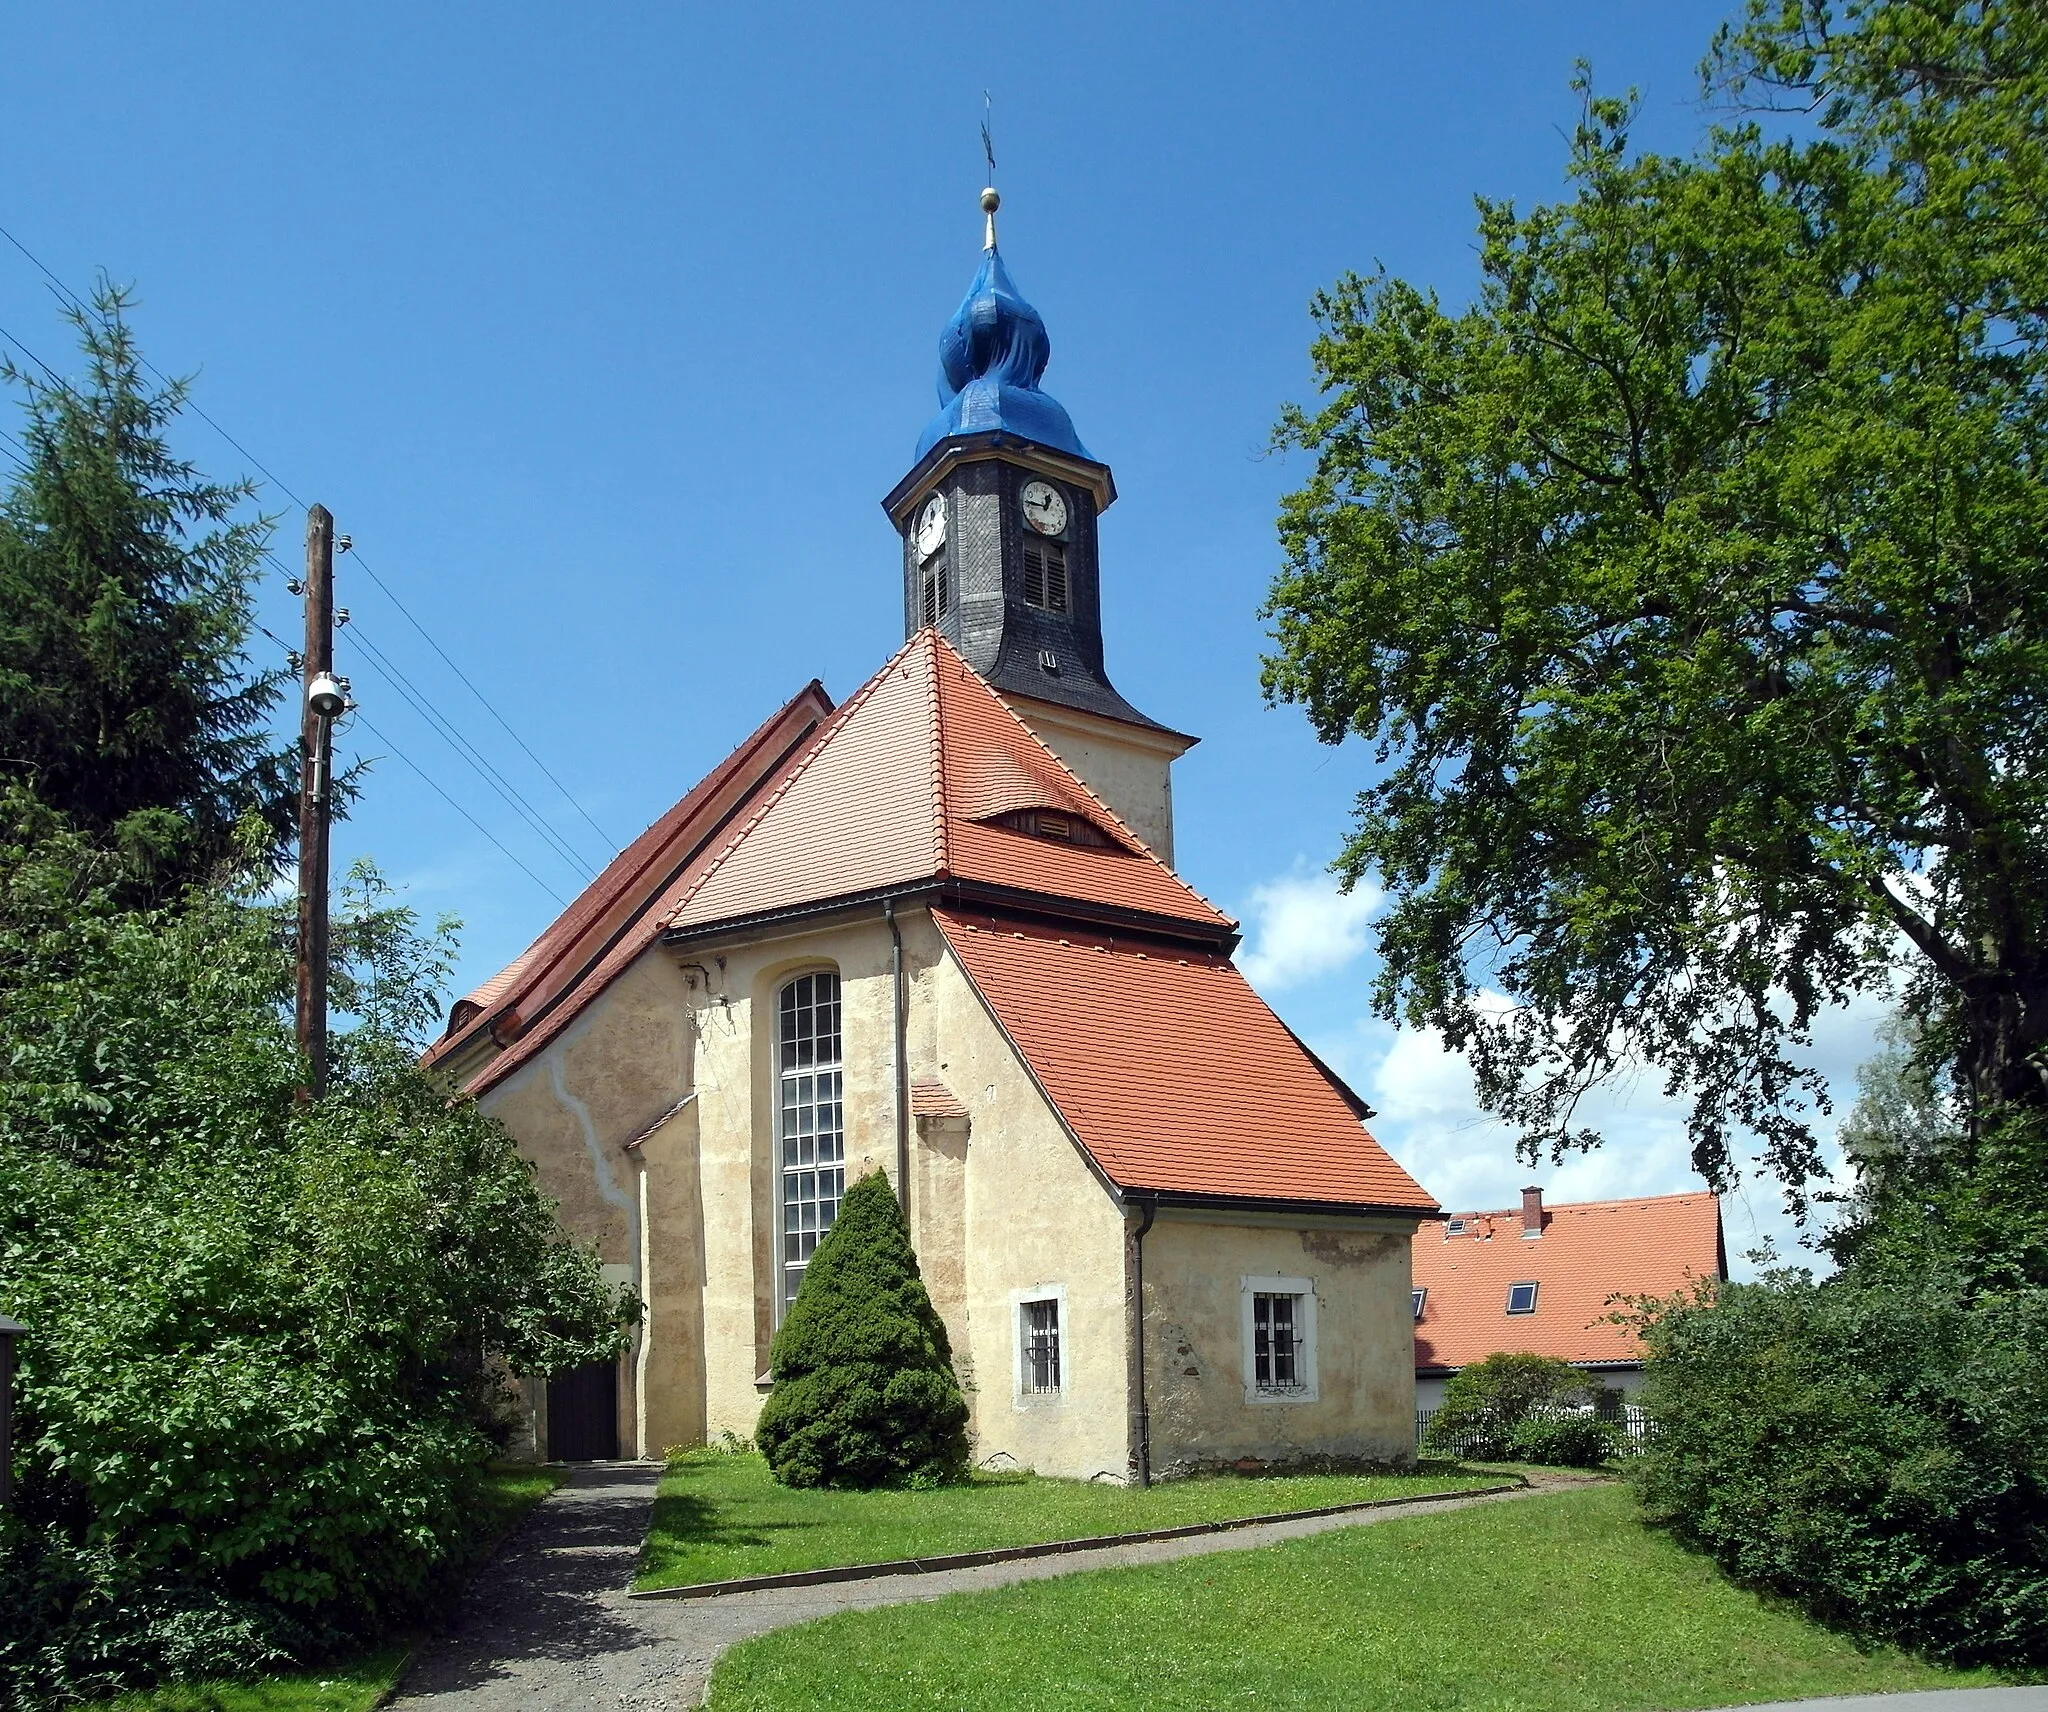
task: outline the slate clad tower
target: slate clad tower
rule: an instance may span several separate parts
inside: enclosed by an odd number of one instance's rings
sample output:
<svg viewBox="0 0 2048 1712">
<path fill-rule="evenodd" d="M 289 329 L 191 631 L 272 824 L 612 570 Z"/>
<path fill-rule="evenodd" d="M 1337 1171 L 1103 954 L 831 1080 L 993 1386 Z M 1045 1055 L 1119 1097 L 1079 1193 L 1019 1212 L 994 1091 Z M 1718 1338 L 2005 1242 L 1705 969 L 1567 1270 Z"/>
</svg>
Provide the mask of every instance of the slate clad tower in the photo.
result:
<svg viewBox="0 0 2048 1712">
<path fill-rule="evenodd" d="M 883 502 L 902 539 L 905 635 L 929 625 L 945 636 L 1033 730 L 1170 864 L 1173 854 L 1170 764 L 1195 741 L 1140 714 L 1111 684 L 1103 664 L 1097 518 L 1116 498 L 1111 472 L 1083 447 L 1063 406 L 1038 387 L 1051 352 L 1044 322 L 1011 281 L 995 243 L 996 192 L 983 191 L 987 238 L 979 272 L 940 338 L 940 409 L 919 439 L 916 464 Z"/>
</svg>

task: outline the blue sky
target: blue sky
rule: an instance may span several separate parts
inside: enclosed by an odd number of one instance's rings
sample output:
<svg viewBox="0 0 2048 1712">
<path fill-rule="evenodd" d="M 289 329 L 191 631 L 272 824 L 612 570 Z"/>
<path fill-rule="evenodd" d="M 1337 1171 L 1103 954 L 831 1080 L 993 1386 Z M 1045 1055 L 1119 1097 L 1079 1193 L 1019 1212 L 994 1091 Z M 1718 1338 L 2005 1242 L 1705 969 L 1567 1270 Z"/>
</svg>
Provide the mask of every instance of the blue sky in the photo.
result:
<svg viewBox="0 0 2048 1712">
<path fill-rule="evenodd" d="M 581 873 L 501 801 L 379 671 L 380 649 L 592 865 L 659 813 L 766 713 L 815 674 L 844 697 L 901 641 L 895 543 L 877 502 L 903 472 L 934 401 L 935 339 L 977 264 L 982 91 L 993 93 L 1005 257 L 1055 342 L 1048 380 L 1123 496 L 1103 524 L 1105 623 L 1112 677 L 1141 709 L 1204 740 L 1176 768 L 1179 858 L 1190 880 L 1247 921 L 1247 966 L 1275 1004 L 1383 1109 L 1382 1137 L 1448 1203 L 1507 1205 L 1529 1173 L 1475 1110 L 1459 1064 L 1366 1018 L 1371 898 L 1339 900 L 1320 874 L 1340 843 L 1366 756 L 1317 746 L 1298 713 L 1261 705 L 1259 602 L 1275 565 L 1276 500 L 1305 470 L 1264 450 L 1281 403 L 1307 396 L 1311 293 L 1377 261 L 1460 302 L 1474 286 L 1473 194 L 1537 201 L 1559 193 L 1574 60 L 1590 59 L 1600 87 L 1643 92 L 1642 143 L 1683 149 L 1703 127 L 1694 69 L 1725 6 L 1698 0 L 1218 6 L 347 6 L 14 6 L 0 26 L 10 91 L 0 115 L 0 222 L 75 288 L 100 269 L 137 287 L 143 348 L 270 472 L 280 556 L 295 560 L 303 521 L 288 492 L 329 505 L 360 551 L 339 563 L 340 599 L 359 621 L 341 649 L 366 714 L 344 746 L 380 759 L 338 856 L 369 852 L 423 911 L 464 917 L 464 985 L 507 961 L 552 914 L 575 889 Z M 1536 1174 L 1558 1199 L 1695 1186 L 1653 1076 L 1605 1109 L 1606 1152 Z M 0 328 L 61 368 L 71 355 L 48 285 L 0 242 Z M 604 831 L 595 832 L 399 613 L 374 570 Z M 1823 1059 L 1847 1086 L 1875 1013 L 1831 1024 Z M 182 445 L 215 475 L 262 472 L 194 419 Z M 1774 1222 L 1768 1185 L 1730 1207 L 1731 1249 Z M 265 594 L 266 622 L 291 636 L 297 612 L 280 579 Z M 501 851 L 395 755 L 407 755 L 506 847 Z"/>
</svg>

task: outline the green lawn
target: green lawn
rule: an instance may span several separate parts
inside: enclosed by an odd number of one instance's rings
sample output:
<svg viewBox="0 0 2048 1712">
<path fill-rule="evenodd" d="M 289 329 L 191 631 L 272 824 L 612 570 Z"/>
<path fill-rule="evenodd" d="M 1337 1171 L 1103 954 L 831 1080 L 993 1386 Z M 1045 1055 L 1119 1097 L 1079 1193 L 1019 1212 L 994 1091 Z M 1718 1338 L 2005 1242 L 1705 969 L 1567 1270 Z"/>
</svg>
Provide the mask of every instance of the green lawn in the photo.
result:
<svg viewBox="0 0 2048 1712">
<path fill-rule="evenodd" d="M 1869 1652 L 1729 1584 L 1711 1564 L 1639 1525 L 1626 1488 L 1600 1485 L 1146 1568 L 1088 1572 L 991 1592 L 829 1618 L 742 1644 L 720 1663 L 713 1679 L 712 1712 L 922 1712 L 1093 1712 L 1111 1708 L 1203 1712 L 1227 1706 L 1374 1712 L 1618 1712 L 1990 1683 L 1988 1674 L 1939 1672 L 1892 1652 Z"/>
<path fill-rule="evenodd" d="M 101 1703 L 100 1712 L 369 1712 L 394 1685 L 416 1643 L 403 1639 L 356 1658 L 314 1669 L 243 1682 L 207 1682 L 171 1685 Z M 488 1555 L 522 1516 L 568 1477 L 563 1469 L 509 1464 L 493 1467 L 474 1515 L 468 1557 L 470 1567 Z"/>
<path fill-rule="evenodd" d="M 689 1452 L 672 1461 L 662 1483 L 636 1587 L 657 1588 L 768 1573 L 950 1553 L 1142 1530 L 1415 1493 L 1500 1483 L 1502 1477 L 1461 1472 L 1396 1476 L 1227 1476 L 1163 1483 L 1147 1490 L 1018 1475 L 978 1476 L 968 1485 L 931 1491 L 796 1491 L 776 1485 L 759 1455 Z"/>
</svg>

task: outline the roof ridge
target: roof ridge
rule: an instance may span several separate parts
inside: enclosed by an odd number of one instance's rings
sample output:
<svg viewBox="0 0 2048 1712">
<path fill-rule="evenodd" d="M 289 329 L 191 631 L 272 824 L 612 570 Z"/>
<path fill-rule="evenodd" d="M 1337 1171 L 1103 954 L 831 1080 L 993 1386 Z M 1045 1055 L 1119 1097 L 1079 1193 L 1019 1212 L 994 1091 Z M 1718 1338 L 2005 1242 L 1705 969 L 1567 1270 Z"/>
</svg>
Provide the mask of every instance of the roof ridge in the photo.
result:
<svg viewBox="0 0 2048 1712">
<path fill-rule="evenodd" d="M 514 998 L 521 1005 L 560 972 L 573 967 L 571 959 L 588 947 L 588 936 L 629 898 L 639 897 L 613 931 L 622 933 L 657 903 L 681 873 L 672 869 L 659 887 L 648 883 L 663 870 L 656 865 L 675 853 L 675 841 L 687 832 L 713 798 L 763 755 L 769 741 L 810 696 L 824 703 L 813 730 L 830 720 L 834 704 L 815 676 L 729 750 L 704 776 L 647 824 L 553 917 L 514 959 L 450 1005 L 451 1025 L 422 1053 L 422 1063 L 434 1064 L 487 1034 Z M 474 1014 L 455 1027 L 452 1015 L 460 1005 L 475 1006 Z M 545 1002 L 550 1004 L 573 985 L 573 980 Z"/>
<path fill-rule="evenodd" d="M 951 872 L 950 836 L 946 792 L 944 708 L 938 681 L 939 658 L 935 649 L 928 645 L 925 650 L 931 742 L 930 769 L 932 804 L 934 866 L 939 877 L 949 877 Z M 927 627 L 918 636 L 943 641 L 935 629 Z"/>
<path fill-rule="evenodd" d="M 916 639 L 911 638 L 817 728 L 808 751 L 735 831 L 662 917 L 662 926 L 672 925 L 677 915 L 697 896 L 771 810 L 779 803 L 805 774 L 855 712 L 869 700 L 893 670 L 908 655 Z"/>
<path fill-rule="evenodd" d="M 1544 1202 L 1545 1214 L 1616 1207 L 1626 1207 L 1689 1199 L 1718 1199 L 1718 1194 L 1709 1187 L 1647 1196 L 1615 1197 L 1598 1200 L 1567 1202 Z M 1454 1213 L 1453 1217 L 1521 1217 L 1523 1209 L 1519 1205 L 1506 1208 L 1476 1209 Z"/>
<path fill-rule="evenodd" d="M 977 681 L 1060 773 L 1106 816 L 1114 827 L 1130 840 L 1139 854 L 1156 864 L 1200 903 L 1235 927 L 1237 921 L 1190 884 L 1114 811 L 1031 727 L 1028 722 L 986 680 L 981 678 L 942 634 L 933 631 L 934 639 L 960 667 L 967 679 Z"/>
</svg>

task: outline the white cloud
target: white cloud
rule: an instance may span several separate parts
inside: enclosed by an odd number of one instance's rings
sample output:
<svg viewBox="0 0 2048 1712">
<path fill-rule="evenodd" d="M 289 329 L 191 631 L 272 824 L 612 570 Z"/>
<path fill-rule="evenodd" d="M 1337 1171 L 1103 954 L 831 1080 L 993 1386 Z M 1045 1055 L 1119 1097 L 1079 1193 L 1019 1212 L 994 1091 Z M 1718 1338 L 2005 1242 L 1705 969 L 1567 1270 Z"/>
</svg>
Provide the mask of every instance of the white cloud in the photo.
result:
<svg viewBox="0 0 2048 1712">
<path fill-rule="evenodd" d="M 1243 911 L 1248 926 L 1247 947 L 1236 960 L 1243 975 L 1263 993 L 1277 992 L 1333 974 L 1356 960 L 1370 947 L 1369 923 L 1384 901 L 1383 892 L 1367 882 L 1347 893 L 1340 891 L 1334 878 L 1326 873 L 1295 872 L 1254 888 Z"/>
</svg>

